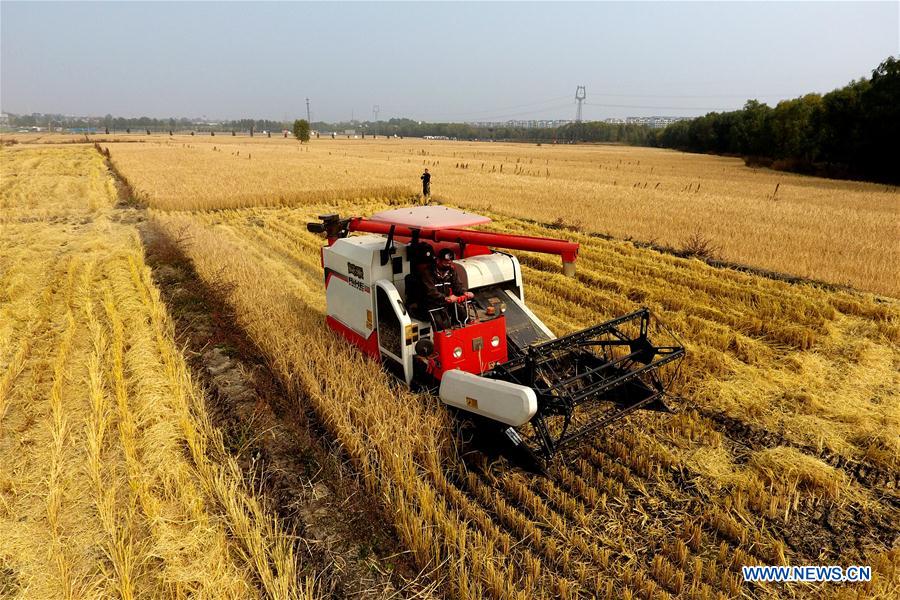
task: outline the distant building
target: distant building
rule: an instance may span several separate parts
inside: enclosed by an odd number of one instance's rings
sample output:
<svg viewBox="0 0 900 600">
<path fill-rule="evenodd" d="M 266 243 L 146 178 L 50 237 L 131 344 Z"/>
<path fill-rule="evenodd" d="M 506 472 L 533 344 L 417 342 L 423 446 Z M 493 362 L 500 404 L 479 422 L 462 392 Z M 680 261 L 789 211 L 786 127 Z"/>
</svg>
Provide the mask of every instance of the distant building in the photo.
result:
<svg viewBox="0 0 900 600">
<path fill-rule="evenodd" d="M 10 123 L 9 115 L 5 113 L 0 113 L 0 127 L 9 127 Z"/>
<path fill-rule="evenodd" d="M 562 127 L 574 123 L 574 121 L 562 119 L 554 120 L 511 120 L 500 122 L 479 121 L 467 123 L 470 125 L 483 128 L 499 128 L 504 127 L 537 129 Z M 678 121 L 690 119 L 687 117 L 663 116 L 644 116 L 632 117 L 618 117 L 606 118 L 602 122 L 615 125 L 622 124 L 633 124 L 642 125 L 654 128 L 663 128 Z"/>
<path fill-rule="evenodd" d="M 571 122 L 568 120 L 558 120 L 511 120 L 500 122 L 489 122 L 481 121 L 467 123 L 470 125 L 481 127 L 503 127 L 526 128 L 538 129 L 545 128 L 553 128 L 563 126 Z"/>
<path fill-rule="evenodd" d="M 649 116 L 647 117 L 626 117 L 625 123 L 630 124 L 646 125 L 652 128 L 663 128 L 678 121 L 689 120 L 689 117 L 661 116 Z"/>
</svg>

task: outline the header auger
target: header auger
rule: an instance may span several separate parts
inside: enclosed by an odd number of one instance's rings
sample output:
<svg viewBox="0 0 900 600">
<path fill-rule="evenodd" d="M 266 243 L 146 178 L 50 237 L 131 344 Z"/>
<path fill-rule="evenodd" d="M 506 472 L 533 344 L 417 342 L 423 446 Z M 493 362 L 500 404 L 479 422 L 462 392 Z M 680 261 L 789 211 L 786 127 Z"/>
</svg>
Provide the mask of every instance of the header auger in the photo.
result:
<svg viewBox="0 0 900 600">
<path fill-rule="evenodd" d="M 488 218 L 442 206 L 425 206 L 384 211 L 367 218 L 326 215 L 307 226 L 310 231 L 325 234 L 329 243 L 322 249 L 328 326 L 413 388 L 435 390 L 443 403 L 497 424 L 515 445 L 525 449 L 542 464 L 553 459 L 558 452 L 588 438 L 590 434 L 638 409 L 668 411 L 662 400 L 676 376 L 685 349 L 653 319 L 646 308 L 558 338 L 526 306 L 520 266 L 516 257 L 496 249 L 510 249 L 556 254 L 562 257 L 564 273 L 573 276 L 579 245 L 563 240 L 478 231 L 467 228 L 489 222 Z M 407 290 L 417 284 L 415 266 L 426 248 L 436 251 L 448 246 L 458 258 L 452 264 L 461 282 L 474 296 L 450 307 L 449 326 L 440 326 L 431 315 L 407 303 Z"/>
</svg>

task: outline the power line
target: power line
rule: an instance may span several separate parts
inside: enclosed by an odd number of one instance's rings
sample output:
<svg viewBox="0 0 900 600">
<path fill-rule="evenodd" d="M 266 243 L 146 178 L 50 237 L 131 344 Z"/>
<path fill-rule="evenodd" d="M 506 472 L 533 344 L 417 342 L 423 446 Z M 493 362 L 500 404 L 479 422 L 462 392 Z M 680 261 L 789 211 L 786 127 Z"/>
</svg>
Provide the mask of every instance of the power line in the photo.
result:
<svg viewBox="0 0 900 600">
<path fill-rule="evenodd" d="M 480 116 L 476 120 L 482 121 L 495 121 L 504 120 L 513 117 L 529 115 L 538 115 L 552 111 L 558 111 L 562 109 L 570 109 L 573 103 L 569 102 L 568 103 L 547 107 L 535 110 L 524 111 L 515 113 L 508 113 L 500 115 Z"/>
<path fill-rule="evenodd" d="M 713 94 L 691 95 L 669 94 L 641 94 L 619 93 L 602 93 L 597 95 L 603 97 L 663 98 L 681 98 L 685 99 L 704 98 L 733 98 L 750 99 L 756 97 L 793 97 L 797 94 L 762 94 L 758 93 L 744 94 Z"/>
<path fill-rule="evenodd" d="M 559 96 L 559 97 L 501 108 L 490 109 L 453 113 L 445 113 L 427 118 L 420 118 L 416 120 L 427 120 L 436 121 L 460 119 L 478 121 L 501 121 L 524 116 L 536 116 L 572 107 L 571 96 Z M 585 86 L 577 86 L 576 95 L 576 122 L 583 120 L 583 111 L 579 110 L 581 104 L 594 107 L 654 110 L 677 110 L 722 111 L 734 110 L 737 108 L 686 106 L 644 105 L 588 102 L 584 101 L 586 94 Z M 682 98 L 723 98 L 728 96 L 710 95 L 706 96 L 656 95 L 641 95 L 619 94 L 597 94 L 603 97 L 639 97 Z M 376 104 L 373 108 L 373 115 L 376 121 L 382 108 Z M 509 109 L 532 107 L 528 110 L 505 112 Z M 550 106 L 540 106 L 553 102 L 558 102 Z M 563 99 L 570 100 L 565 103 L 557 103 Z M 733 95 L 737 98 L 745 96 Z"/>
<path fill-rule="evenodd" d="M 504 111 L 547 104 L 561 100 L 571 98 L 567 95 L 544 100 L 511 106 L 455 113 L 442 113 L 442 117 L 449 117 L 472 116 L 488 113 L 498 113 Z"/>
<path fill-rule="evenodd" d="M 610 108 L 652 109 L 669 110 L 699 110 L 722 111 L 737 110 L 734 108 L 712 107 L 677 106 L 662 106 L 615 104 L 585 103 L 591 106 Z"/>
</svg>

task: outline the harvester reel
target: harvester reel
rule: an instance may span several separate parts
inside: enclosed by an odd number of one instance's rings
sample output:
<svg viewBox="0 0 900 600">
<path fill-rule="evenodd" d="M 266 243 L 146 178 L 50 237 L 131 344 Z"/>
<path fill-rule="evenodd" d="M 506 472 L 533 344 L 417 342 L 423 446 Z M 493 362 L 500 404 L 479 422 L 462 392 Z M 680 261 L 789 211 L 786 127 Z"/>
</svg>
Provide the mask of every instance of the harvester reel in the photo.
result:
<svg viewBox="0 0 900 600">
<path fill-rule="evenodd" d="M 506 433 L 514 444 L 524 444 L 539 460 L 550 461 L 561 451 L 572 447 L 589 434 L 615 422 L 638 409 L 669 412 L 662 399 L 677 377 L 684 349 L 674 336 L 657 322 L 651 323 L 649 310 L 642 309 L 633 313 L 569 335 L 525 348 L 520 356 L 495 369 L 486 376 L 530 386 L 538 396 L 538 411 L 528 423 Z M 651 328 L 655 339 L 671 342 L 667 345 L 654 345 L 650 338 Z"/>
</svg>

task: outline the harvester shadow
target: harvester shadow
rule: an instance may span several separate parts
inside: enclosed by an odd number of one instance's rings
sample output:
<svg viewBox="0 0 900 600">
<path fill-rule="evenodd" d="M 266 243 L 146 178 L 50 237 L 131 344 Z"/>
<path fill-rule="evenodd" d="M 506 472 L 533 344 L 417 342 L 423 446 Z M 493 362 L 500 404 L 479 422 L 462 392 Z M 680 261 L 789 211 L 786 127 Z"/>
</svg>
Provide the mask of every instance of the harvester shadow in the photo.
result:
<svg viewBox="0 0 900 600">
<path fill-rule="evenodd" d="M 266 505 L 293 534 L 294 550 L 304 567 L 297 576 L 317 575 L 319 591 L 329 591 L 332 597 L 390 597 L 399 591 L 414 595 L 422 582 L 416 580 L 419 570 L 407 559 L 382 515 L 383 508 L 366 493 L 339 446 L 302 398 L 303 394 L 291 381 L 283 382 L 270 364 L 268 355 L 254 343 L 239 323 L 227 300 L 233 288 L 223 276 L 206 283 L 178 244 L 189 241 L 176 230 L 175 239 L 150 220 L 139 227 L 147 263 L 175 325 L 176 338 L 196 380 L 205 388 L 207 415 L 222 433 L 225 445 L 240 466 L 248 488 L 258 491 Z M 289 309 L 324 318 L 322 312 L 292 296 Z M 391 567 L 373 569 L 371 559 Z"/>
</svg>

